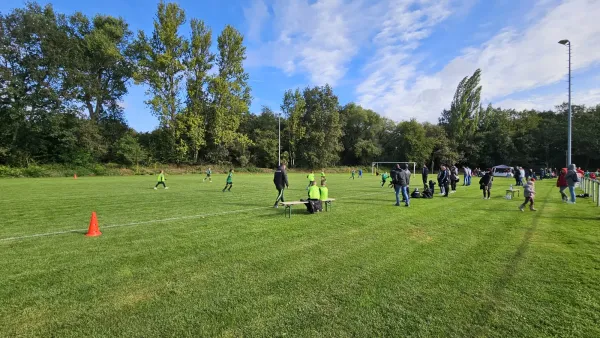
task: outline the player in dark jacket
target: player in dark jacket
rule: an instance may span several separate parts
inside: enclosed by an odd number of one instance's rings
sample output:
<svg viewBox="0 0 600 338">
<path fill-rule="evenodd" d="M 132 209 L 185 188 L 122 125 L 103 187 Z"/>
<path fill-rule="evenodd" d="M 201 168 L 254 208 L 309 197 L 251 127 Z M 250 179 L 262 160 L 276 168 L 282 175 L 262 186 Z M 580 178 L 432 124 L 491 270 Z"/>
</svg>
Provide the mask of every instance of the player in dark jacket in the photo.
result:
<svg viewBox="0 0 600 338">
<path fill-rule="evenodd" d="M 284 203 L 284 189 L 289 187 L 288 179 L 286 171 L 285 172 L 286 166 L 282 165 L 277 168 L 274 174 L 274 179 L 273 181 L 278 192 L 278 196 L 274 205 L 274 208 L 277 208 L 280 201 Z"/>
</svg>

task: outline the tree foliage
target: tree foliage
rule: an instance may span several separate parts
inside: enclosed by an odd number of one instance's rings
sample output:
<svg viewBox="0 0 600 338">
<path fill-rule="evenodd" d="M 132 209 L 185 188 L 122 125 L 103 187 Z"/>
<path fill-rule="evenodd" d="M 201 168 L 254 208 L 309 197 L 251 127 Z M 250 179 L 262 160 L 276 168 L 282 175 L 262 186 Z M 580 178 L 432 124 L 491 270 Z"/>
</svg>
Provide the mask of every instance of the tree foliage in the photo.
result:
<svg viewBox="0 0 600 338">
<path fill-rule="evenodd" d="M 207 163 L 273 167 L 279 163 L 278 152 L 289 166 L 315 169 L 336 165 L 367 165 L 374 161 L 412 161 L 438 168 L 440 164 L 467 164 L 473 167 L 487 167 L 497 164 L 562 167 L 565 163 L 567 128 L 567 104 L 560 105 L 552 111 L 517 110 L 481 105 L 481 69 L 460 81 L 448 109 L 441 112 L 438 124 L 423 123 L 413 120 L 396 122 L 352 102 L 342 106 L 330 85 L 285 90 L 278 113 L 265 106 L 259 114 L 250 113 L 251 93 L 248 73 L 244 67 L 246 52 L 243 35 L 229 24 L 217 35 L 213 47 L 213 31 L 200 19 L 190 18 L 189 29 L 184 29 L 186 14 L 179 5 L 162 1 L 158 4 L 152 32 L 139 31 L 135 40 L 125 19 L 103 15 L 87 16 L 79 12 L 69 15 L 57 13 L 51 5 L 41 6 L 32 2 L 0 16 L 0 164 L 23 166 L 40 163 L 59 163 L 73 165 L 93 165 L 100 162 L 117 162 L 128 166 L 154 162 L 198 164 Z M 600 129 L 600 105 L 593 107 L 573 105 L 573 156 L 576 163 L 588 168 L 600 166 L 600 142 L 596 132 Z M 124 118 L 125 100 L 132 78 L 146 89 L 148 109 L 159 119 L 159 128 L 149 133 L 135 133 Z M 279 123 L 281 123 L 281 146 L 279 150 Z"/>
</svg>

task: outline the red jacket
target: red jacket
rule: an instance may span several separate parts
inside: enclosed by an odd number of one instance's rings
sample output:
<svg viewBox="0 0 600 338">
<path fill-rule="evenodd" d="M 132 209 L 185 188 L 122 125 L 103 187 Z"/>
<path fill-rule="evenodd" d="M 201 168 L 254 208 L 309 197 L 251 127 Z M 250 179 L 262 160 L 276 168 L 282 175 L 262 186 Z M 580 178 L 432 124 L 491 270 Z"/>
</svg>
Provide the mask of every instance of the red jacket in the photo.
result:
<svg viewBox="0 0 600 338">
<path fill-rule="evenodd" d="M 557 181 L 557 187 L 567 187 L 568 185 L 566 179 L 566 175 L 563 173 L 561 173 Z"/>
</svg>

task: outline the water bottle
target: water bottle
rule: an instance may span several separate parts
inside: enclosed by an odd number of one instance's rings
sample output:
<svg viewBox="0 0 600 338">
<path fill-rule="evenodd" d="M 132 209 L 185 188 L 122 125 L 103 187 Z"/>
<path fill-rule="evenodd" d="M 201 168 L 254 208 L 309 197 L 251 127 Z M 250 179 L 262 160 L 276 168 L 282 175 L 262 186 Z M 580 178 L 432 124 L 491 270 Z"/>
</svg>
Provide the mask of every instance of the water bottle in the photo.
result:
<svg viewBox="0 0 600 338">
<path fill-rule="evenodd" d="M 511 192 L 513 190 L 513 186 L 511 183 L 510 188 Z"/>
</svg>

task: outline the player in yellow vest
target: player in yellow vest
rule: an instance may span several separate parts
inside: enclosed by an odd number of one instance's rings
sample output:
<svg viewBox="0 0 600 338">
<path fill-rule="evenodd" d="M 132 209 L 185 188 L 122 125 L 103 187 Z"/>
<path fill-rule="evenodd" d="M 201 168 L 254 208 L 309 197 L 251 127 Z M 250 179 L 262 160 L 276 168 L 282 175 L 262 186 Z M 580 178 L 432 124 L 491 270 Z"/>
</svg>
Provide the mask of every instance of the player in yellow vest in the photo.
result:
<svg viewBox="0 0 600 338">
<path fill-rule="evenodd" d="M 323 202 L 327 200 L 328 198 L 328 189 L 326 186 L 326 182 L 324 179 L 321 183 L 321 187 L 319 188 L 320 196 L 320 200 Z"/>
<path fill-rule="evenodd" d="M 156 191 L 157 189 L 157 187 L 162 184 L 165 189 L 169 189 L 168 188 L 165 183 L 166 181 L 163 169 L 161 170 L 157 178 L 157 183 L 154 188 Z"/>
<path fill-rule="evenodd" d="M 314 171 L 311 171 L 311 173 L 307 175 L 308 181 L 309 181 L 308 185 L 306 189 L 309 190 L 309 189 L 315 181 L 315 176 Z"/>
</svg>

